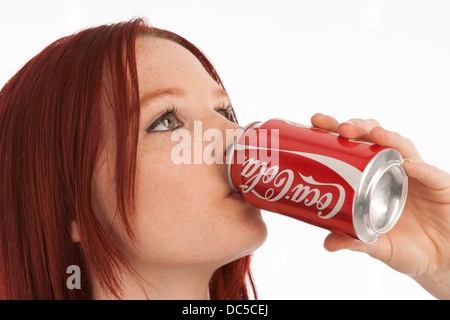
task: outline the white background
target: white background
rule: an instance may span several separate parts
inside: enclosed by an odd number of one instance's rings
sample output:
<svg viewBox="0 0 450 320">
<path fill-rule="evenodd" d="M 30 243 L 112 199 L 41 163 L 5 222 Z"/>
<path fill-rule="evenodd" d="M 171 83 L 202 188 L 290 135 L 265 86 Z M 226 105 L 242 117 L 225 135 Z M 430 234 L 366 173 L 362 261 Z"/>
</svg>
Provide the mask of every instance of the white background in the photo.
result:
<svg viewBox="0 0 450 320">
<path fill-rule="evenodd" d="M 16 1 L 0 3 L 0 87 L 4 84 L 22 65 L 54 40 L 87 27 L 126 20 L 135 17 L 146 17 L 154 26 L 171 30 L 187 38 L 202 49 L 215 65 L 229 93 L 241 124 L 280 117 L 307 124 L 314 113 L 319 112 L 334 115 L 340 122 L 352 118 L 375 118 L 386 128 L 397 131 L 413 140 L 427 161 L 450 172 L 448 119 L 450 102 L 450 2 L 433 0 L 424 1 L 368 0 L 253 1 L 245 0 L 209 1 L 130 0 L 122 1 Z M 270 232 L 266 244 L 255 252 L 253 267 L 260 298 L 265 299 L 429 299 L 433 298 L 406 276 L 398 273 L 364 254 L 349 252 L 327 253 L 321 246 L 328 232 L 283 216 L 263 212 Z"/>
</svg>

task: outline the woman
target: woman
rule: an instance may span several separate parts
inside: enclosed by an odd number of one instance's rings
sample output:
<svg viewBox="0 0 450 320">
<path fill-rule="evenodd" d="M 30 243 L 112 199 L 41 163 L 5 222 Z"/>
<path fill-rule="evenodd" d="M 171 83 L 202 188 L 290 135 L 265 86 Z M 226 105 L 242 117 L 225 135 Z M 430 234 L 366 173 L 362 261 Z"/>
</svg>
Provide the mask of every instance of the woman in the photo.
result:
<svg viewBox="0 0 450 320">
<path fill-rule="evenodd" d="M 4 299 L 210 299 L 247 299 L 256 296 L 250 269 L 250 254 L 264 242 L 267 231 L 259 211 L 234 194 L 227 182 L 225 165 L 217 161 L 205 161 L 200 164 L 175 164 L 171 156 L 176 143 L 170 135 L 183 127 L 195 137 L 195 121 L 201 121 L 202 129 L 239 130 L 230 100 L 213 66 L 196 47 L 178 35 L 151 27 L 139 19 L 123 23 L 89 29 L 56 41 L 25 65 L 2 89 L 0 97 L 0 283 L 0 296 Z M 404 165 L 410 177 L 410 193 L 405 212 L 395 228 L 375 244 L 368 245 L 332 233 L 325 241 L 325 247 L 331 251 L 347 248 L 365 252 L 410 275 L 437 298 L 448 298 L 450 293 L 450 248 L 447 239 L 450 234 L 450 178 L 448 174 L 423 162 L 412 143 L 397 134 L 384 130 L 374 121 L 355 120 L 340 125 L 331 117 L 318 114 L 311 119 L 314 126 L 338 132 L 344 137 L 365 139 L 398 149 L 409 161 Z M 69 266 L 81 267 L 81 289 L 74 289 L 66 284 Z M 222 148 L 214 157 L 225 157 L 225 150 L 230 141 L 214 141 L 215 149 Z"/>
</svg>

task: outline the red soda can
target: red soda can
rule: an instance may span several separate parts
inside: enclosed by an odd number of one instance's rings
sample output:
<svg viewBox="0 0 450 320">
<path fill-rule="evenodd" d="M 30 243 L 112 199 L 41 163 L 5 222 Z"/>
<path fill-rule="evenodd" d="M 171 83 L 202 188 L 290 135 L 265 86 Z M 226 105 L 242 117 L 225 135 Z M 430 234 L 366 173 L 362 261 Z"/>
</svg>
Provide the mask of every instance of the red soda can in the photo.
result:
<svg viewBox="0 0 450 320">
<path fill-rule="evenodd" d="M 335 133 L 281 119 L 272 119 L 265 122 L 254 122 L 245 127 L 236 138 L 227 155 L 228 177 L 232 188 L 243 195 L 248 203 L 260 209 L 285 215 L 334 232 L 348 235 L 367 243 L 374 242 L 393 227 L 402 213 L 406 200 L 408 185 L 408 179 L 403 167 L 403 158 L 396 150 L 360 140 L 343 138 Z"/>
</svg>

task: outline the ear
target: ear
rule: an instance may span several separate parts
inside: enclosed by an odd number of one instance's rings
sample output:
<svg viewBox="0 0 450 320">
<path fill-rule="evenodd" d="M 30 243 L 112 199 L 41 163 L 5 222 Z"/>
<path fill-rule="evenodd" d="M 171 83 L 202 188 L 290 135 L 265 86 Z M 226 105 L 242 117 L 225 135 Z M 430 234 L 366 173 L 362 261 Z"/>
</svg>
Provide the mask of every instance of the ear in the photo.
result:
<svg viewBox="0 0 450 320">
<path fill-rule="evenodd" d="M 78 226 L 75 220 L 72 220 L 70 226 L 70 237 L 71 235 L 72 242 L 80 242 L 80 237 L 79 233 Z"/>
</svg>

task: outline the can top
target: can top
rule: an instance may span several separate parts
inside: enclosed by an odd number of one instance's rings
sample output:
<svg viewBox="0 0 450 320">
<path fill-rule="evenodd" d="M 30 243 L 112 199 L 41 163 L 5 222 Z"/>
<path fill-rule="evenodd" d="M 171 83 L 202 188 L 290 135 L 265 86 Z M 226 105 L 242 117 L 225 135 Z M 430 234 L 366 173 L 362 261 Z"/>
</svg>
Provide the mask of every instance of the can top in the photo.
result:
<svg viewBox="0 0 450 320">
<path fill-rule="evenodd" d="M 408 185 L 408 181 L 406 173 L 403 168 L 403 159 L 399 153 L 393 149 L 386 149 L 378 153 L 367 166 L 363 173 L 355 196 L 353 213 L 353 217 L 355 233 L 361 241 L 368 243 L 374 242 L 382 235 L 390 230 L 396 223 L 401 215 L 406 201 Z"/>
</svg>

